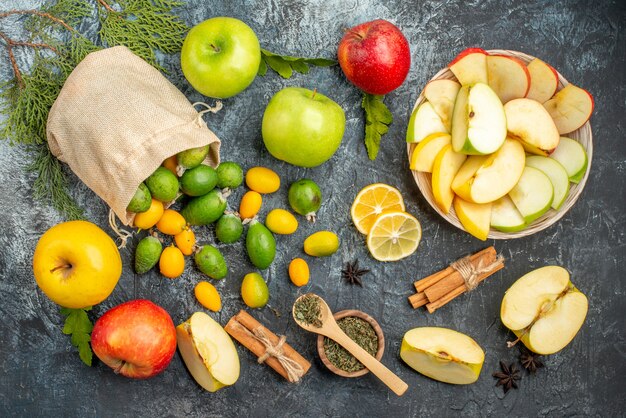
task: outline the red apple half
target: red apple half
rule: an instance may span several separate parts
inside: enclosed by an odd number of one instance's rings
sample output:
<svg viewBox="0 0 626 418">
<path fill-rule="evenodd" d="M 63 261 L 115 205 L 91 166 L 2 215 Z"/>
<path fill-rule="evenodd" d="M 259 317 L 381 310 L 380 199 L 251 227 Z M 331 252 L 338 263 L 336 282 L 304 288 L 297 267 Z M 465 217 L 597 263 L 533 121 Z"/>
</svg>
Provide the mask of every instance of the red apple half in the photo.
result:
<svg viewBox="0 0 626 418">
<path fill-rule="evenodd" d="M 109 310 L 96 321 L 91 336 L 91 346 L 97 357 L 116 372 L 127 377 L 141 379 L 152 377 L 158 374 L 167 368 L 176 350 L 176 331 L 170 315 L 161 307 L 148 300 L 138 298 L 119 305 Z"/>
<path fill-rule="evenodd" d="M 531 79 L 527 68 L 524 62 L 517 58 L 501 55 L 492 55 L 487 57 L 487 68 L 489 85 L 496 93 L 502 102 L 506 103 L 511 100 L 525 97 L 530 86 Z"/>
</svg>

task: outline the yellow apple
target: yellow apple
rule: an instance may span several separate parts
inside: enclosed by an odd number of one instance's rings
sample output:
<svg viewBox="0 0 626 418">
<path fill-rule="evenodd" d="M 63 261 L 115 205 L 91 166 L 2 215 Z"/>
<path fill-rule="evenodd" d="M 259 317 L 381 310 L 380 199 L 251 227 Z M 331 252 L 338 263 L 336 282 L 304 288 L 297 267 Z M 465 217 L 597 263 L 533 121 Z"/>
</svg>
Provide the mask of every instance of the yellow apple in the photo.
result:
<svg viewBox="0 0 626 418">
<path fill-rule="evenodd" d="M 451 143 L 451 138 L 449 134 L 443 133 L 435 133 L 428 136 L 415 147 L 411 156 L 410 168 L 413 170 L 432 173 L 433 164 L 436 157 L 443 147 Z"/>
<path fill-rule="evenodd" d="M 466 159 L 466 155 L 454 152 L 451 145 L 446 145 L 438 154 L 434 161 L 432 175 L 432 187 L 434 199 L 438 206 L 444 213 L 448 213 L 454 197 L 454 193 L 451 187 L 452 182 L 459 169 Z"/>
<path fill-rule="evenodd" d="M 214 392 L 226 386 L 232 385 L 238 380 L 240 372 L 240 363 L 236 348 L 231 338 L 221 326 L 204 312 L 196 312 L 185 322 L 176 327 L 178 346 L 184 362 L 197 383 L 209 392 Z"/>
<path fill-rule="evenodd" d="M 468 233 L 483 241 L 487 239 L 490 227 L 491 214 L 492 208 L 492 203 L 479 204 L 465 201 L 458 196 L 455 196 L 453 204 L 456 213 L 461 223 Z"/>
<path fill-rule="evenodd" d="M 481 348 L 473 339 L 466 335 L 450 329 L 435 327 L 423 327 L 410 330 L 405 334 L 401 345 L 400 356 L 411 368 L 433 379 L 447 383 L 456 384 L 469 384 L 474 382 L 478 379 L 485 357 L 484 352 Z"/>
<path fill-rule="evenodd" d="M 120 255 L 115 243 L 104 231 L 94 224 L 86 221 L 69 221 L 54 226 L 44 233 L 37 243 L 33 258 L 33 269 L 36 282 L 43 292 L 54 302 L 64 307 L 71 308 L 82 308 L 98 304 L 108 297 L 115 287 L 121 275 L 122 269 L 122 263 Z"/>
</svg>

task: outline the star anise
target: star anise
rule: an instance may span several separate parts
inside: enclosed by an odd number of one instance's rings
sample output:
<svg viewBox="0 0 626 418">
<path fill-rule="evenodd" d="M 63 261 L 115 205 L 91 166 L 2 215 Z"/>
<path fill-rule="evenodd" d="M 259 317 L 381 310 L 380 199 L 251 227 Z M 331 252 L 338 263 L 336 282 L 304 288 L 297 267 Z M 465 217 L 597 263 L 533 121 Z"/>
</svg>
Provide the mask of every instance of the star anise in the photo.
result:
<svg viewBox="0 0 626 418">
<path fill-rule="evenodd" d="M 354 260 L 352 263 L 348 262 L 345 268 L 341 272 L 342 278 L 346 279 L 347 282 L 351 284 L 357 284 L 362 287 L 362 282 L 361 277 L 371 271 L 368 269 L 360 269 L 359 266 L 358 260 Z"/>
<path fill-rule="evenodd" d="M 508 366 L 502 361 L 500 361 L 501 372 L 496 372 L 492 374 L 493 377 L 498 379 L 496 386 L 502 386 L 505 394 L 512 388 L 518 389 L 517 381 L 521 379 L 520 372 L 515 366 L 513 362 Z"/>
<path fill-rule="evenodd" d="M 526 348 L 522 348 L 520 356 L 519 355 L 519 360 L 523 368 L 531 373 L 535 373 L 538 369 L 544 367 L 544 365 L 539 355 L 530 351 Z"/>
</svg>

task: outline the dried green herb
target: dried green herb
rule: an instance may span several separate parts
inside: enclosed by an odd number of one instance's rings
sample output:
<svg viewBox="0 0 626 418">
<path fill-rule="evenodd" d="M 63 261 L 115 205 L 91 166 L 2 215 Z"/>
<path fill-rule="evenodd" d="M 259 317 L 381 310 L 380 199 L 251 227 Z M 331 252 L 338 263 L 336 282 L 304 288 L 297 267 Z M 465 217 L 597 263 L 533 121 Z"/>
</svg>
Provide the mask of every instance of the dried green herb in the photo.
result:
<svg viewBox="0 0 626 418">
<path fill-rule="evenodd" d="M 342 330 L 355 342 L 373 356 L 375 356 L 378 350 L 378 337 L 374 329 L 370 323 L 360 318 L 348 316 L 340 319 L 336 322 Z M 326 356 L 330 362 L 338 368 L 347 372 L 355 372 L 363 369 L 365 366 L 346 350 L 334 341 L 328 338 L 324 338 L 324 348 Z"/>
<path fill-rule="evenodd" d="M 318 328 L 322 326 L 321 317 L 321 310 L 320 301 L 318 297 L 314 295 L 305 295 L 297 300 L 294 306 L 294 315 L 297 320 L 306 324 L 307 325 L 312 325 Z"/>
</svg>

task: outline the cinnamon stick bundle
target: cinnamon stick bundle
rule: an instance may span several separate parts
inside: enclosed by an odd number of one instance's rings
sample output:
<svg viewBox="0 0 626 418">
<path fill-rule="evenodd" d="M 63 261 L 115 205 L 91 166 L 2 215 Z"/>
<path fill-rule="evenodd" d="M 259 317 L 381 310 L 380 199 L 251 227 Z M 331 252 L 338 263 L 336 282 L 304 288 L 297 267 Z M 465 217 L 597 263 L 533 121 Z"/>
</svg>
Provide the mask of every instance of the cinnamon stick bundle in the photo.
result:
<svg viewBox="0 0 626 418">
<path fill-rule="evenodd" d="M 231 318 L 225 327 L 226 332 L 240 343 L 251 351 L 259 358 L 259 362 L 268 364 L 269 366 L 290 382 L 298 382 L 301 378 L 309 369 L 311 364 L 290 346 L 285 341 L 285 336 L 278 336 L 265 327 L 245 311 L 241 310 L 240 312 Z"/>
<path fill-rule="evenodd" d="M 430 313 L 443 306 L 460 295 L 475 288 L 482 281 L 504 267 L 504 258 L 496 254 L 496 249 L 492 246 L 477 253 L 456 261 L 446 268 L 414 283 L 417 293 L 409 297 L 409 302 L 414 309 L 425 305 Z"/>
</svg>

